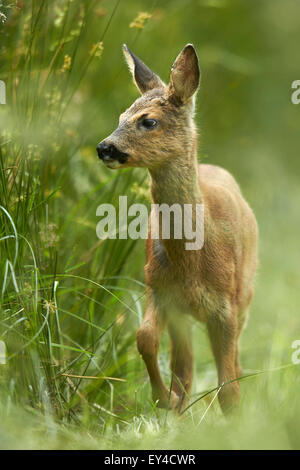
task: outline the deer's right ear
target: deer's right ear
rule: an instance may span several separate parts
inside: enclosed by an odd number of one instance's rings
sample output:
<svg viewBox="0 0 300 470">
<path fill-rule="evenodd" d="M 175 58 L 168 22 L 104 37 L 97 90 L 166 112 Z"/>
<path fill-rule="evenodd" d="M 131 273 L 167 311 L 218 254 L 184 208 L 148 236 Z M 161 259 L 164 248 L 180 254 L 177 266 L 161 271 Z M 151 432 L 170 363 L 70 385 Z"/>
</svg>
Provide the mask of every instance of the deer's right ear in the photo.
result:
<svg viewBox="0 0 300 470">
<path fill-rule="evenodd" d="M 136 56 L 130 51 L 126 44 L 123 45 L 123 50 L 126 61 L 133 76 L 136 85 L 142 94 L 143 94 L 152 89 L 164 87 L 164 84 L 160 78 L 153 72 Z"/>
</svg>

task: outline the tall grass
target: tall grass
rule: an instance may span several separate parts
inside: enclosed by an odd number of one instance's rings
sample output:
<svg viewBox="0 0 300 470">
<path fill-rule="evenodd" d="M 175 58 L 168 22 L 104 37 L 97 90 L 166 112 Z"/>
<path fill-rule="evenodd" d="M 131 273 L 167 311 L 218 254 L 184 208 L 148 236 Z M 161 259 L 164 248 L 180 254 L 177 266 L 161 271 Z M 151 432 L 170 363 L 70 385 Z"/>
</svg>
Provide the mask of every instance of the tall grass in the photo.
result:
<svg viewBox="0 0 300 470">
<path fill-rule="evenodd" d="M 144 248 L 142 243 L 129 240 L 98 240 L 96 236 L 96 208 L 100 203 L 111 202 L 117 207 L 119 194 L 128 195 L 129 201 L 149 202 L 146 173 L 129 170 L 110 172 L 96 163 L 95 146 L 111 129 L 119 114 L 135 95 L 128 78 L 125 86 L 121 55 L 115 57 L 114 44 L 120 45 L 123 39 L 137 47 L 143 35 L 147 34 L 150 46 L 153 35 L 167 34 L 164 23 L 169 20 L 174 30 L 181 7 L 179 2 L 167 3 L 165 10 L 153 3 L 149 13 L 155 17 L 147 32 L 141 19 L 134 21 L 140 10 L 149 9 L 148 2 L 138 3 L 87 1 L 83 2 L 43 0 L 39 2 L 30 1 L 18 6 L 8 5 L 1 6 L 7 19 L 0 27 L 2 39 L 0 78 L 7 84 L 7 105 L 0 107 L 0 295 L 0 339 L 6 343 L 8 364 L 0 366 L 0 447 L 55 448 L 241 448 L 250 447 L 299 448 L 298 368 L 290 362 L 290 345 L 299 331 L 299 323 L 295 321 L 294 306 L 298 305 L 297 286 L 298 255 L 290 262 L 281 258 L 276 251 L 280 238 L 273 231 L 275 223 L 268 210 L 273 207 L 292 221 L 294 208 L 287 216 L 285 203 L 300 194 L 297 186 L 281 174 L 282 169 L 279 161 L 273 163 L 273 177 L 282 176 L 281 187 L 285 197 L 279 205 L 270 196 L 272 187 L 267 183 L 261 191 L 268 205 L 266 210 L 255 195 L 265 182 L 251 159 L 250 146 L 246 148 L 250 160 L 237 165 L 262 224 L 261 236 L 271 244 L 262 251 L 262 266 L 253 310 L 256 314 L 246 335 L 242 356 L 246 364 L 245 377 L 241 381 L 243 400 L 240 415 L 226 422 L 218 409 L 215 370 L 203 326 L 194 324 L 194 337 L 197 356 L 196 379 L 190 407 L 179 420 L 152 404 L 146 371 L 135 347 L 135 332 L 142 318 L 145 289 L 143 281 Z M 225 54 L 221 55 L 225 69 L 240 68 L 246 75 L 244 62 Z M 163 340 L 160 363 L 165 379 L 170 381 L 168 369 L 168 342 Z M 279 295 L 274 272 L 278 262 L 287 281 L 281 283 Z M 289 249 L 297 249 L 298 241 L 294 231 L 289 237 Z M 247 183 L 243 170 L 245 165 L 256 183 Z M 287 321 L 282 329 L 280 315 L 285 308 Z M 170 51 L 163 52 L 171 63 Z M 156 21 L 159 33 L 152 32 Z M 265 162 L 269 163 L 268 154 L 264 151 Z"/>
<path fill-rule="evenodd" d="M 82 411 L 101 416 L 100 424 L 112 416 L 118 394 L 124 390 L 125 380 L 117 377 L 124 374 L 134 356 L 127 349 L 133 343 L 134 331 L 129 325 L 136 325 L 140 316 L 144 285 L 129 276 L 139 264 L 139 257 L 133 258 L 134 243 L 130 240 L 124 244 L 117 240 L 102 244 L 95 236 L 96 217 L 94 201 L 99 193 L 98 202 L 117 202 L 117 195 L 128 192 L 132 183 L 132 174 L 111 174 L 98 172 L 99 182 L 93 176 L 96 158 L 89 147 L 85 161 L 81 161 L 80 149 L 84 146 L 84 135 L 77 135 L 67 115 L 77 91 L 90 65 L 102 52 L 102 42 L 119 2 L 101 20 L 102 33 L 101 40 L 92 44 L 78 76 L 76 61 L 80 44 L 87 32 L 87 26 L 97 2 L 56 2 L 43 1 L 11 12 L 7 26 L 11 31 L 12 48 L 17 55 L 7 64 L 6 79 L 8 94 L 14 101 L 2 112 L 1 173 L 1 323 L 2 337 L 7 347 L 7 367 L 2 368 L 3 378 L 3 394 L 18 405 L 38 408 L 53 420 L 77 422 Z M 83 196 L 82 183 L 88 180 L 92 183 Z M 125 387 L 124 404 L 128 394 Z M 94 403 L 102 403 L 99 410 Z M 131 192 L 131 199 L 137 196 Z"/>
</svg>

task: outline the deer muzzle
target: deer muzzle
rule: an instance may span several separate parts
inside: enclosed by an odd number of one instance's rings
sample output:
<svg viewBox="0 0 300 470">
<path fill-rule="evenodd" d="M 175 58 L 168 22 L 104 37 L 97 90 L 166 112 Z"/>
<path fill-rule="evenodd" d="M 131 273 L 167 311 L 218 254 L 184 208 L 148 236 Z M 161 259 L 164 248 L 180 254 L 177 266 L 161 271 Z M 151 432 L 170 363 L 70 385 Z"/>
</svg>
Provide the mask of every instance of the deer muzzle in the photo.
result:
<svg viewBox="0 0 300 470">
<path fill-rule="evenodd" d="M 128 154 L 119 150 L 115 145 L 105 141 L 103 141 L 98 144 L 97 148 L 97 152 L 100 159 L 108 166 L 114 167 L 116 163 L 125 164 L 128 158 Z"/>
</svg>

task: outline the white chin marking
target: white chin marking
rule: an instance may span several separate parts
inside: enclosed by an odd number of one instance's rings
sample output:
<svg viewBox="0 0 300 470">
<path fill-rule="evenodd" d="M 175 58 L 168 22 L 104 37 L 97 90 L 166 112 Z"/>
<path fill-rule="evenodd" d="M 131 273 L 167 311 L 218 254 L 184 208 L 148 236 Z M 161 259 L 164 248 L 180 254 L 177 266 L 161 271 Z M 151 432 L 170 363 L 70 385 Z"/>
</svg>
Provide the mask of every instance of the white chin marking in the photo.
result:
<svg viewBox="0 0 300 470">
<path fill-rule="evenodd" d="M 107 167 L 111 169 L 116 169 L 121 167 L 121 164 L 117 161 L 112 161 L 114 162 L 110 162 L 106 164 Z"/>
</svg>

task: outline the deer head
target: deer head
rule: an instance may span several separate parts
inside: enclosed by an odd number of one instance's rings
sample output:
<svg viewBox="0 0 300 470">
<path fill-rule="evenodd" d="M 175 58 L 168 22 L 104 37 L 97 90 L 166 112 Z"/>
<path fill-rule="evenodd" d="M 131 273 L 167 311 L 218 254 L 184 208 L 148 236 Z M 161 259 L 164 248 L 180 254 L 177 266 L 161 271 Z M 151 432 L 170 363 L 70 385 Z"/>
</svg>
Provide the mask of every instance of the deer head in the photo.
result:
<svg viewBox="0 0 300 470">
<path fill-rule="evenodd" d="M 180 155 L 184 158 L 189 158 L 195 138 L 195 128 L 193 120 L 195 95 L 199 85 L 200 73 L 197 56 L 193 45 L 187 44 L 177 57 L 171 69 L 170 81 L 167 85 L 124 45 L 123 48 L 125 57 L 135 83 L 142 96 L 135 101 L 125 112 L 120 115 L 118 128 L 97 146 L 98 155 L 107 167 L 113 169 L 127 167 L 145 167 L 151 169 L 159 167 L 175 156 Z"/>
</svg>

